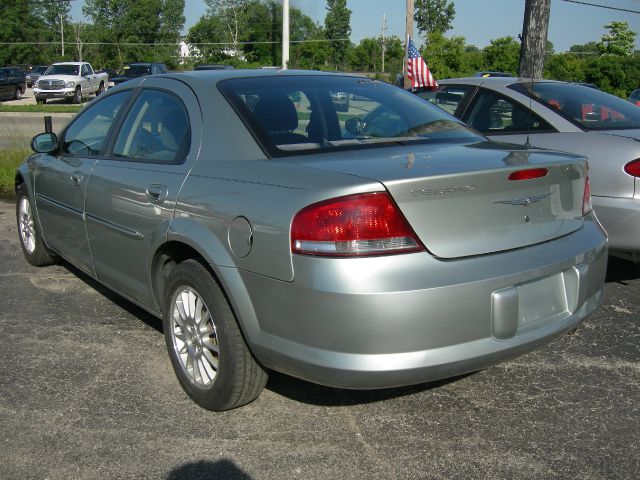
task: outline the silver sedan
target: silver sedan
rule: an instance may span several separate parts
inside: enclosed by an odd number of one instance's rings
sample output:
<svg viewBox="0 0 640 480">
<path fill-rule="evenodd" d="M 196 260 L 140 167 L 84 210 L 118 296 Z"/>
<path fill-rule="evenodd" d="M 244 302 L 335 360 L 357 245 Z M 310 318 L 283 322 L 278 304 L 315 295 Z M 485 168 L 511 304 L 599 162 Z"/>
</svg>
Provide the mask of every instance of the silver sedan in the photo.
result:
<svg viewBox="0 0 640 480">
<path fill-rule="evenodd" d="M 640 107 L 585 84 L 550 81 L 534 81 L 512 78 L 467 78 L 440 80 L 441 89 L 436 92 L 421 92 L 420 95 L 451 113 L 493 140 L 570 152 L 588 157 L 589 161 L 592 201 L 596 214 L 608 233 L 611 254 L 637 262 L 640 260 Z"/>
<path fill-rule="evenodd" d="M 169 356 L 180 384 L 193 400 L 207 409 L 225 410 L 256 399 L 272 369 L 318 383 L 345 388 L 382 388 L 425 382 L 473 371 L 532 349 L 575 327 L 601 303 L 607 258 L 607 238 L 591 209 L 585 157 L 493 144 L 442 111 L 397 88 L 366 78 L 315 72 L 219 70 L 145 77 L 126 82 L 94 100 L 60 134 L 44 133 L 33 138 L 34 153 L 19 168 L 16 178 L 18 228 L 24 255 L 32 265 L 46 265 L 62 257 L 102 283 L 161 318 Z M 348 114 L 336 112 L 333 92 L 343 92 L 351 100 Z"/>
</svg>

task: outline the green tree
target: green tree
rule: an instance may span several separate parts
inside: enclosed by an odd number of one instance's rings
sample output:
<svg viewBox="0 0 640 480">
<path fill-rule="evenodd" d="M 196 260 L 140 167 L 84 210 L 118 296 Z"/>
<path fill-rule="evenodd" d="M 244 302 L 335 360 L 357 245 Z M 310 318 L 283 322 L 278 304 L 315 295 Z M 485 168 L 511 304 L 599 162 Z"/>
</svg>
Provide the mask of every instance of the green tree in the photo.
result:
<svg viewBox="0 0 640 480">
<path fill-rule="evenodd" d="M 453 20 L 455 16 L 455 8 L 453 2 L 447 2 L 447 0 L 416 0 L 414 6 L 414 18 L 420 33 L 424 33 L 427 37 L 434 32 L 439 32 L 443 34 L 447 31 L 451 29 Z"/>
<path fill-rule="evenodd" d="M 339 69 L 344 67 L 347 55 L 347 49 L 350 44 L 348 40 L 351 32 L 350 21 L 351 11 L 346 6 L 346 0 L 327 0 L 325 23 L 325 38 L 331 42 L 329 46 L 331 63 L 334 67 Z"/>
<path fill-rule="evenodd" d="M 431 72 L 436 79 L 448 78 L 462 76 L 466 76 L 473 73 L 465 61 L 467 56 L 465 53 L 465 39 L 461 36 L 457 36 L 450 38 L 445 37 L 440 31 L 436 31 L 429 34 L 427 43 L 422 52 L 422 56 L 427 62 Z"/>
<path fill-rule="evenodd" d="M 505 72 L 513 74 L 517 74 L 520 51 L 520 44 L 512 37 L 508 36 L 493 40 L 489 46 L 485 47 L 483 51 L 484 57 L 485 69 Z"/>
<path fill-rule="evenodd" d="M 573 45 L 569 48 L 569 52 L 579 55 L 599 55 L 600 51 L 597 42 L 592 41 L 585 44 L 579 44 Z"/>
<path fill-rule="evenodd" d="M 586 56 L 579 55 L 569 52 L 566 53 L 551 55 L 545 63 L 545 68 L 544 77 L 551 79 L 575 82 L 585 82 L 585 70 L 588 64 L 591 59 Z"/>
<path fill-rule="evenodd" d="M 158 61 L 167 63 L 170 68 L 175 68 L 178 55 L 180 32 L 184 24 L 184 0 L 86 0 L 82 13 L 93 21 L 93 26 L 90 30 L 93 37 L 106 44 L 100 47 L 100 58 L 116 58 L 119 65 L 135 61 Z"/>
<path fill-rule="evenodd" d="M 631 31 L 627 22 L 620 22 L 614 21 L 604 26 L 609 31 L 603 35 L 598 45 L 601 54 L 606 55 L 615 55 L 626 56 L 633 55 L 636 32 Z"/>
</svg>

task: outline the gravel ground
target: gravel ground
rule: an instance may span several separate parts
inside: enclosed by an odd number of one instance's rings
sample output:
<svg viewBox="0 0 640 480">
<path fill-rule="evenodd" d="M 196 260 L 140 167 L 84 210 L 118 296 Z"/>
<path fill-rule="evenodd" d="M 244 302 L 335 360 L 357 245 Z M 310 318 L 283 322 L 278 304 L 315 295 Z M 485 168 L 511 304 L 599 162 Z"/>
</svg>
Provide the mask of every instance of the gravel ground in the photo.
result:
<svg viewBox="0 0 640 480">
<path fill-rule="evenodd" d="M 187 398 L 176 381 L 166 353 L 159 321 L 103 288 L 67 264 L 39 269 L 27 265 L 19 248 L 12 203 L 0 202 L 0 333 L 0 478 L 4 480 L 49 479 L 365 479 L 470 478 L 503 479 L 636 479 L 640 473 L 640 423 L 640 267 L 616 260 L 610 261 L 605 304 L 572 336 L 565 336 L 540 349 L 512 361 L 448 381 L 391 390 L 355 392 L 322 387 L 274 373 L 261 396 L 249 406 L 223 413 L 203 411 Z"/>
</svg>

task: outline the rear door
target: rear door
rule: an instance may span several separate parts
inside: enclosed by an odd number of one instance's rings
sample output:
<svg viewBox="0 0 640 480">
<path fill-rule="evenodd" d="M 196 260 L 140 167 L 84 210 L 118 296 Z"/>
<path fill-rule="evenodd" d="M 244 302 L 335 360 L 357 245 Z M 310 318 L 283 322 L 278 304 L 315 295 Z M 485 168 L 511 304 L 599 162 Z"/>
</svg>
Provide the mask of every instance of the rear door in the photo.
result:
<svg viewBox="0 0 640 480">
<path fill-rule="evenodd" d="M 178 194 L 186 176 L 197 155 L 201 132 L 201 117 L 199 105 L 193 92 L 180 81 L 171 79 L 147 79 L 143 83 L 109 149 L 109 158 L 99 161 L 94 167 L 87 190 L 86 201 L 87 228 L 96 274 L 101 280 L 133 299 L 151 308 L 155 308 L 150 279 L 153 251 L 163 242 L 173 215 Z"/>
</svg>

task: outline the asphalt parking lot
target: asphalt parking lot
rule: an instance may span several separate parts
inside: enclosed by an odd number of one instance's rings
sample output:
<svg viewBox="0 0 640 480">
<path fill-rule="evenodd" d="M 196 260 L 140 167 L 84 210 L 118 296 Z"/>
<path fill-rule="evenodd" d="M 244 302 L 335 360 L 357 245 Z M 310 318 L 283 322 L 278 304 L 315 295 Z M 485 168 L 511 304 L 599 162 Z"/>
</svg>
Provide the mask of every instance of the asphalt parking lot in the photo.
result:
<svg viewBox="0 0 640 480">
<path fill-rule="evenodd" d="M 0 335 L 0 478 L 4 480 L 49 479 L 416 479 L 482 478 L 491 479 L 638 479 L 640 468 L 640 267 L 614 260 L 609 263 L 606 303 L 573 334 L 507 363 L 448 381 L 391 390 L 355 392 L 321 387 L 275 373 L 257 402 L 223 414 L 204 411 L 186 397 L 174 376 L 165 348 L 160 321 L 117 297 L 65 263 L 40 269 L 29 266 L 22 257 L 16 232 L 13 203 L 0 200 Z"/>
</svg>

